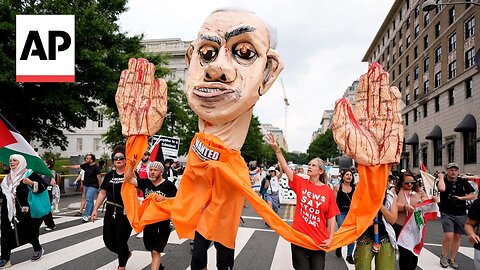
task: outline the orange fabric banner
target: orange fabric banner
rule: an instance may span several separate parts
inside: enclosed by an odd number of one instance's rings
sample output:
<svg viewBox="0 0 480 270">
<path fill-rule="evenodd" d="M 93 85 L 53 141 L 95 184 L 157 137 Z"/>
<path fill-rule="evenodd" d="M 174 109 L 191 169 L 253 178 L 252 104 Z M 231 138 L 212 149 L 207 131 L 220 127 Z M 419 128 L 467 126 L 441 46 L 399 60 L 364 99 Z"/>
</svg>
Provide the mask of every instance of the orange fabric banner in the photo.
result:
<svg viewBox="0 0 480 270">
<path fill-rule="evenodd" d="M 124 183 L 122 189 L 122 196 L 128 217 L 134 229 L 138 232 L 142 230 L 145 225 L 168 219 L 170 217 L 180 238 L 193 238 L 196 230 L 207 239 L 219 242 L 230 248 L 234 248 L 243 202 L 244 195 L 258 214 L 281 236 L 290 242 L 309 249 L 316 250 L 320 249 L 309 236 L 295 230 L 281 219 L 251 188 L 248 171 L 245 163 L 239 152 L 228 148 L 215 136 L 201 133 L 197 133 L 193 139 L 189 152 L 186 166 L 176 198 L 172 201 L 156 202 L 152 197 L 148 197 L 139 208 L 135 188 L 131 185 Z M 386 165 L 367 167 L 359 165 L 360 182 L 352 199 L 352 206 L 340 230 L 335 233 L 334 241 L 327 251 L 352 243 L 370 226 L 382 203 L 390 167 Z M 129 147 L 127 141 L 127 156 Z"/>
</svg>

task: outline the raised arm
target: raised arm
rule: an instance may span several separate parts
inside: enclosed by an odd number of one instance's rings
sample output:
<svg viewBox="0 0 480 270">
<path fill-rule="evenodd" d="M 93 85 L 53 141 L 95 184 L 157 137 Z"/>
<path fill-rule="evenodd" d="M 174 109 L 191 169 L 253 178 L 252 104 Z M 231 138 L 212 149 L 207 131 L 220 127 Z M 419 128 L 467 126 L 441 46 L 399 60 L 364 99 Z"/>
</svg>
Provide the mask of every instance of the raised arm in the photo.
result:
<svg viewBox="0 0 480 270">
<path fill-rule="evenodd" d="M 137 187 L 138 185 L 138 183 L 134 173 L 136 162 L 135 158 L 130 160 L 130 165 L 126 171 L 125 172 L 124 181 Z"/>
<path fill-rule="evenodd" d="M 269 133 L 267 135 L 267 141 L 274 151 L 278 161 L 279 166 L 280 164 L 280 169 L 284 171 L 290 181 L 293 181 L 293 172 L 289 167 L 286 160 L 283 155 L 279 147 L 273 134 Z"/>
</svg>

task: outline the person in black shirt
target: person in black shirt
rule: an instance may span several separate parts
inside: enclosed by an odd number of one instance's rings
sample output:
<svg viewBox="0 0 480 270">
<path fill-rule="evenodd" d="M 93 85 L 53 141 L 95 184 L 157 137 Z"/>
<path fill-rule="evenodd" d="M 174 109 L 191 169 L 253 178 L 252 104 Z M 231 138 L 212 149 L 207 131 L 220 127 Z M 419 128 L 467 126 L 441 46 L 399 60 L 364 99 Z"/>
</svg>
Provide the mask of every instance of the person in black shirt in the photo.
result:
<svg viewBox="0 0 480 270">
<path fill-rule="evenodd" d="M 339 228 L 343 223 L 350 208 L 352 198 L 355 191 L 355 185 L 353 182 L 353 172 L 350 170 L 344 170 L 341 174 L 340 184 L 334 188 L 334 194 L 335 192 L 337 206 L 339 207 L 340 213 L 336 217 L 337 224 Z M 346 261 L 351 264 L 354 264 L 353 255 L 355 244 L 353 243 L 349 245 L 348 244 Z M 342 257 L 341 247 L 336 249 L 336 257 Z"/>
<path fill-rule="evenodd" d="M 80 168 L 84 170 L 84 182 L 83 180 L 84 188 L 84 192 L 86 200 L 85 211 L 84 209 L 82 222 L 87 222 L 90 220 L 90 216 L 93 210 L 94 206 L 94 198 L 96 195 L 99 187 L 101 183 L 101 171 L 99 166 L 95 162 L 95 155 L 90 153 L 85 156 L 85 162 L 80 165 L 72 165 L 62 166 L 62 168 L 71 168 L 78 169 Z"/>
<path fill-rule="evenodd" d="M 122 147 L 116 147 L 112 154 L 112 158 L 115 169 L 107 173 L 104 178 L 92 213 L 91 219 L 93 223 L 97 217 L 97 213 L 98 209 L 103 203 L 106 197 L 106 210 L 104 218 L 103 235 L 103 239 L 106 247 L 111 251 L 118 255 L 118 269 L 125 269 L 127 261 L 131 254 L 129 249 L 128 242 L 132 229 L 124 210 L 123 201 L 121 195 L 121 190 L 124 179 L 124 171 L 126 166 L 125 153 L 125 149 Z"/>
<path fill-rule="evenodd" d="M 476 199 L 473 203 L 468 214 L 466 223 L 464 227 L 466 232 L 469 237 L 469 241 L 474 245 L 474 259 L 476 270 L 480 270 L 480 199 Z"/>
<path fill-rule="evenodd" d="M 177 189 L 173 183 L 163 178 L 162 176 L 164 168 L 161 162 L 155 161 L 149 164 L 149 179 L 137 179 L 129 176 L 133 173 L 131 172 L 127 172 L 126 177 L 126 181 L 142 190 L 146 199 L 150 194 L 154 194 L 156 201 L 169 200 L 173 199 L 176 195 Z M 165 220 L 152 224 L 146 225 L 144 229 L 143 241 L 146 249 L 151 251 L 152 260 L 151 267 L 152 270 L 163 269 L 161 265 L 161 255 L 167 243 L 171 231 L 170 228 L 170 220 Z M 129 168 L 135 168 L 136 161 L 132 159 L 132 166 Z"/>
<path fill-rule="evenodd" d="M 444 235 L 442 242 L 442 253 L 440 261 L 440 264 L 444 269 L 450 265 L 453 269 L 458 269 L 459 267 L 455 260 L 460 244 L 461 235 L 466 235 L 464 227 L 467 217 L 466 209 L 467 211 L 466 201 L 474 199 L 474 188 L 469 184 L 467 180 L 458 177 L 458 164 L 454 163 L 449 163 L 447 166 L 447 171 L 446 180 L 443 173 L 438 174 L 438 189 L 440 193 L 440 203 L 439 207 L 441 215 L 441 219 Z"/>
<path fill-rule="evenodd" d="M 173 161 L 174 163 L 173 159 L 166 159 L 165 162 L 164 170 L 162 174 L 163 174 L 163 178 L 172 182 L 175 184 L 178 178 L 178 174 L 176 170 L 172 167 Z"/>
</svg>

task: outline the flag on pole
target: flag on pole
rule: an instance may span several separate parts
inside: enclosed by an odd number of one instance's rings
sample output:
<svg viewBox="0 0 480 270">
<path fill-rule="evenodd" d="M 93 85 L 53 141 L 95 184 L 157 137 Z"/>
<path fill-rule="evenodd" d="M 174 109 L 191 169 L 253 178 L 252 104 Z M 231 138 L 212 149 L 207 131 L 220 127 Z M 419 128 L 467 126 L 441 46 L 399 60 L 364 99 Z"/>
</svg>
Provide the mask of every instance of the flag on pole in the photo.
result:
<svg viewBox="0 0 480 270">
<path fill-rule="evenodd" d="M 420 168 L 420 172 L 425 189 L 426 192 L 430 199 L 431 198 L 434 196 L 435 196 L 439 197 L 439 193 L 436 184 L 436 178 L 432 175 L 427 172 L 426 172 L 424 164 L 422 163 Z"/>
<path fill-rule="evenodd" d="M 398 238 L 397 244 L 403 247 L 408 250 L 410 250 L 418 257 L 424 245 L 424 239 L 426 231 L 426 227 L 427 221 L 436 220 L 439 209 L 437 203 L 432 199 L 428 199 L 420 204 L 416 205 L 414 212 L 409 214 L 401 231 Z"/>
<path fill-rule="evenodd" d="M 425 165 L 422 161 L 421 163 L 420 170 L 424 172 L 427 172 Z"/>
<path fill-rule="evenodd" d="M 10 155 L 15 154 L 19 154 L 25 157 L 27 164 L 27 168 L 31 169 L 36 172 L 40 174 L 49 176 L 54 177 L 50 170 L 43 161 L 38 154 L 31 146 L 15 128 L 0 114 L 0 161 L 6 164 L 9 164 L 9 159 Z"/>
<path fill-rule="evenodd" d="M 163 165 L 164 163 L 164 158 L 160 140 L 160 137 L 158 137 L 158 139 L 156 141 L 152 146 L 149 151 L 150 153 L 150 161 L 160 161 Z"/>
</svg>

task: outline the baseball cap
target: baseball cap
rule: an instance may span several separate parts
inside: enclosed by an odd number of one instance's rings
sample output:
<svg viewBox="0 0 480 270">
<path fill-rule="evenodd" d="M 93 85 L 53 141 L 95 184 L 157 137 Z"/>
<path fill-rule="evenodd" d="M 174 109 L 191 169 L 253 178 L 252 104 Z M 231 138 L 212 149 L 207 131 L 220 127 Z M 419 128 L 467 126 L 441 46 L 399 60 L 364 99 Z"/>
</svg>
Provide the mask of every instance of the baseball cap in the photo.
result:
<svg viewBox="0 0 480 270">
<path fill-rule="evenodd" d="M 459 169 L 459 167 L 457 163 L 451 162 L 453 163 L 448 163 L 447 168 L 448 169 L 452 168 L 453 167 L 457 167 L 455 168 Z"/>
<path fill-rule="evenodd" d="M 271 166 L 268 170 L 269 171 L 276 171 L 275 167 Z"/>
</svg>

